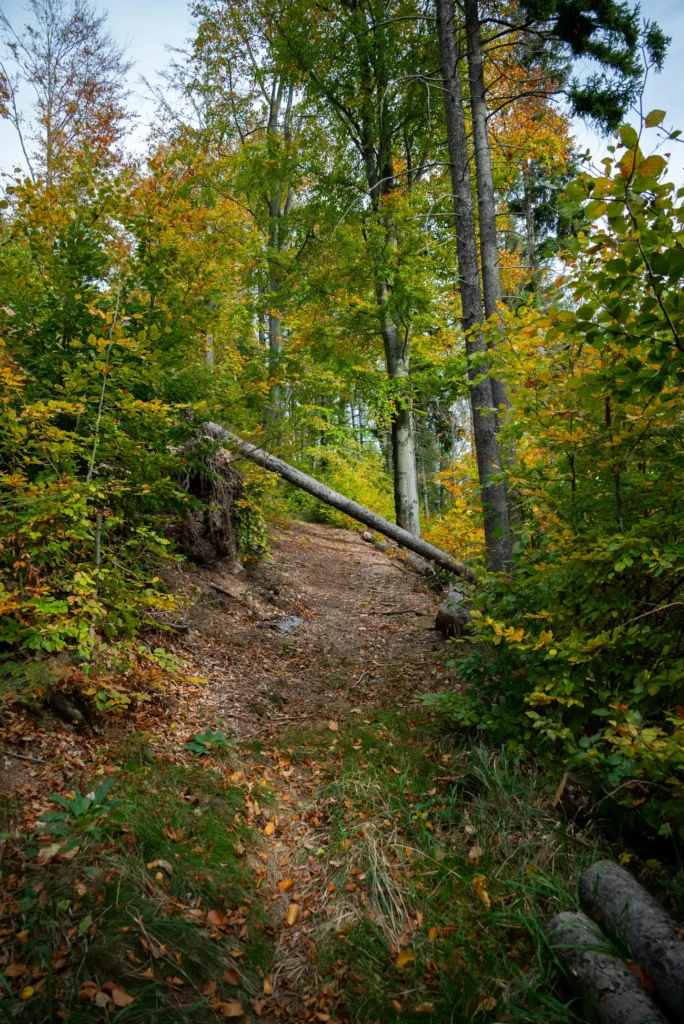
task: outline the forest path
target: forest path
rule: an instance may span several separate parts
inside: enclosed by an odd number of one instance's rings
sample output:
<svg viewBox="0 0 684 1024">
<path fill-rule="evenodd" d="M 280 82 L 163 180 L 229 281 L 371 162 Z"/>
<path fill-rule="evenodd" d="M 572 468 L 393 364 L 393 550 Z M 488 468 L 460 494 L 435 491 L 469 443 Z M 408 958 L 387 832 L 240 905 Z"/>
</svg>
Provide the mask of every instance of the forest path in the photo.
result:
<svg viewBox="0 0 684 1024">
<path fill-rule="evenodd" d="M 276 532 L 271 561 L 256 566 L 238 580 L 212 570 L 193 572 L 190 582 L 207 594 L 217 584 L 224 591 L 194 605 L 188 619 L 196 633 L 181 644 L 209 682 L 190 716 L 201 729 L 214 720 L 230 724 L 239 745 L 238 769 L 231 778 L 246 789 L 244 818 L 262 834 L 260 847 L 247 853 L 266 914 L 271 922 L 275 955 L 261 992 L 251 997 L 255 1013 L 275 1013 L 279 1020 L 347 1020 L 335 968 L 321 970 L 320 950 L 368 913 L 381 918 L 396 952 L 412 919 L 395 920 L 401 897 L 382 907 L 364 885 L 363 857 L 387 859 L 386 851 L 379 853 L 368 811 L 351 812 L 329 792 L 330 782 L 353 762 L 369 767 L 378 750 L 373 735 L 393 745 L 383 727 L 376 728 L 376 711 L 387 707 L 408 716 L 417 698 L 443 670 L 437 660 L 444 643 L 433 627 L 439 599 L 411 569 L 363 540 L 357 532 L 294 521 Z M 354 823 L 352 838 L 343 836 L 329 812 L 337 803 Z M 290 633 L 280 635 L 274 624 L 293 615 L 304 621 Z M 371 728 L 371 740 L 356 733 Z M 371 761 L 363 761 L 365 747 Z"/>
<path fill-rule="evenodd" d="M 203 598 L 191 608 L 188 620 L 196 635 L 177 643 L 177 649 L 195 662 L 211 683 L 203 692 L 201 706 L 204 713 L 215 713 L 232 724 L 237 736 L 272 735 L 295 723 L 325 721 L 358 704 L 406 706 L 438 671 L 434 658 L 444 645 L 433 626 L 439 600 L 410 569 L 363 540 L 357 532 L 295 521 L 276 531 L 271 561 L 263 562 L 238 578 L 222 571 L 205 569 L 190 573 L 183 567 L 171 582 L 177 591 L 200 587 Z M 304 621 L 291 632 L 282 635 L 276 627 L 279 621 L 296 616 Z"/>
</svg>

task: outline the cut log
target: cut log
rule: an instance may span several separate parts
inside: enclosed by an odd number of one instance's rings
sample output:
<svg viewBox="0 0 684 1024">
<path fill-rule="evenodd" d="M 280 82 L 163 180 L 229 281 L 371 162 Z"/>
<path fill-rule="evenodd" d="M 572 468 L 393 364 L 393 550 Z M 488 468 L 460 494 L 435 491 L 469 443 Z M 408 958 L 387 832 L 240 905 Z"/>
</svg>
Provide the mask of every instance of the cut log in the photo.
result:
<svg viewBox="0 0 684 1024">
<path fill-rule="evenodd" d="M 615 956 L 605 937 L 591 920 L 582 912 L 565 912 L 555 916 L 550 922 L 547 931 L 552 949 L 563 969 L 571 990 L 590 1007 L 594 1009 L 605 1024 L 668 1024 L 665 1018 L 639 980 L 619 957 Z"/>
<path fill-rule="evenodd" d="M 591 866 L 583 875 L 580 882 L 580 899 L 584 908 L 598 918 L 604 931 L 616 941 L 624 943 L 639 966 L 652 978 L 657 996 L 673 1022 L 684 1022 L 684 942 L 679 936 L 681 932 L 676 923 L 649 892 L 626 869 L 611 861 L 600 861 Z"/>
<path fill-rule="evenodd" d="M 475 581 L 475 575 L 472 570 L 446 553 L 387 520 L 255 445 L 245 441 L 216 423 L 206 422 L 204 428 L 206 434 L 214 440 L 238 450 L 241 455 L 265 469 L 276 474 L 296 486 L 347 515 L 451 572 L 471 581 Z"/>
</svg>

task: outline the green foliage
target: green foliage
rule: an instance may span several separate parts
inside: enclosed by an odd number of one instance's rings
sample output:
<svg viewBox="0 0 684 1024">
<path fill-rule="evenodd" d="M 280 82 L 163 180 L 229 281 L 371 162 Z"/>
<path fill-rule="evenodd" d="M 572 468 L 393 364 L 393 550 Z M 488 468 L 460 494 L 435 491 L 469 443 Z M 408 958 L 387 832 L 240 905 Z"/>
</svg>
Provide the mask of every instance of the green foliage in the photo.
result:
<svg viewBox="0 0 684 1024">
<path fill-rule="evenodd" d="M 508 428 L 518 448 L 519 464 L 512 477 L 524 511 L 510 578 L 491 580 L 476 605 L 475 645 L 458 665 L 468 683 L 466 695 L 449 694 L 425 698 L 464 726 L 474 725 L 521 754 L 541 759 L 555 771 L 570 767 L 583 772 L 603 798 L 602 811 L 615 810 L 635 823 L 640 817 L 663 835 L 684 834 L 684 541 L 681 528 L 680 496 L 684 477 L 684 425 L 681 402 L 684 379 L 684 305 L 682 301 L 684 192 L 665 182 L 666 162 L 660 155 L 642 156 L 640 134 L 628 126 L 619 130 L 621 157 L 613 146 L 602 176 L 582 175 L 567 188 L 572 198 L 583 200 L 588 217 L 599 219 L 568 255 L 568 274 L 555 284 L 557 300 L 571 298 L 572 309 L 552 308 L 541 314 L 530 309 L 509 320 L 500 351 L 501 368 L 510 383 L 514 409 Z M 648 123 L 659 124 L 662 112 L 654 112 Z"/>
<path fill-rule="evenodd" d="M 229 749 L 232 740 L 226 737 L 222 731 L 213 732 L 210 728 L 206 728 L 203 732 L 195 734 L 193 740 L 185 744 L 185 749 L 189 750 L 199 756 L 205 756 L 213 753 L 216 751 L 224 751 Z"/>
<path fill-rule="evenodd" d="M 77 789 L 71 798 L 60 794 L 50 794 L 49 799 L 64 809 L 61 811 L 47 812 L 42 815 L 42 832 L 61 844 L 61 851 L 65 853 L 84 841 L 99 842 L 103 836 L 105 820 L 113 809 L 123 802 L 121 798 L 113 799 L 108 797 L 109 792 L 116 782 L 116 777 L 112 776 L 108 779 L 94 792 L 83 796 Z M 34 846 L 32 851 L 37 854 L 41 848 Z"/>
</svg>

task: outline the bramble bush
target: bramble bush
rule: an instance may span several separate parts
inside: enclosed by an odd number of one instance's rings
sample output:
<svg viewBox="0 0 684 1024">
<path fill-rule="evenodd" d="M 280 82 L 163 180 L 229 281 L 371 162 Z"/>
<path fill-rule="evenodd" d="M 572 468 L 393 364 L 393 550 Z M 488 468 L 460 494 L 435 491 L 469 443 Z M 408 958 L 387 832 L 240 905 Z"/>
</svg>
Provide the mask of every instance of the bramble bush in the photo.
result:
<svg viewBox="0 0 684 1024">
<path fill-rule="evenodd" d="M 684 420 L 681 401 L 684 382 L 684 193 L 666 182 L 667 159 L 660 155 L 642 156 L 642 136 L 662 123 L 664 112 L 653 111 L 639 134 L 629 125 L 621 128 L 600 175 L 582 173 L 568 188 L 569 199 L 582 201 L 593 226 L 566 255 L 566 273 L 552 285 L 552 307 L 543 312 L 530 306 L 507 318 L 497 357 L 509 385 L 513 408 L 506 430 L 515 442 L 518 458 L 511 482 L 520 496 L 523 514 L 510 577 L 490 578 L 475 607 L 475 631 L 459 667 L 466 682 L 466 693 L 429 695 L 425 700 L 463 724 L 474 726 L 521 754 L 543 759 L 554 773 L 569 768 L 582 772 L 602 799 L 602 811 L 613 810 L 635 821 L 641 816 L 663 835 L 684 834 L 684 535 L 681 500 L 684 477 Z M 678 137 L 661 131 L 665 141 Z"/>
</svg>

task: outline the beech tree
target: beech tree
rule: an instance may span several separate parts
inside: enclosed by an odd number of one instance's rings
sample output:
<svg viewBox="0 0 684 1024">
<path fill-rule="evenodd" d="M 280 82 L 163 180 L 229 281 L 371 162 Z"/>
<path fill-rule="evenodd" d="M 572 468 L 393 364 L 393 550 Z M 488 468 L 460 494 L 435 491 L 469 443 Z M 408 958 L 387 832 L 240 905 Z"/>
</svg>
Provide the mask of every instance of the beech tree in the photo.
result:
<svg viewBox="0 0 684 1024">
<path fill-rule="evenodd" d="M 127 118 L 125 78 L 133 64 L 125 57 L 125 48 L 116 42 L 106 29 L 106 14 L 100 15 L 84 0 L 28 0 L 29 22 L 22 27 L 15 25 L 0 11 L 0 33 L 4 52 L 0 65 L 0 111 L 13 125 L 18 135 L 28 170 L 33 178 L 43 174 L 50 183 L 62 162 L 85 145 L 98 159 L 106 159 L 123 134 Z"/>
</svg>

